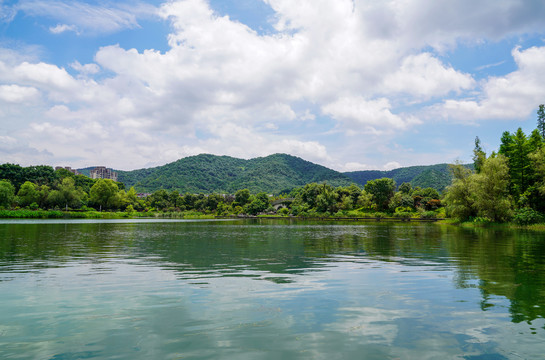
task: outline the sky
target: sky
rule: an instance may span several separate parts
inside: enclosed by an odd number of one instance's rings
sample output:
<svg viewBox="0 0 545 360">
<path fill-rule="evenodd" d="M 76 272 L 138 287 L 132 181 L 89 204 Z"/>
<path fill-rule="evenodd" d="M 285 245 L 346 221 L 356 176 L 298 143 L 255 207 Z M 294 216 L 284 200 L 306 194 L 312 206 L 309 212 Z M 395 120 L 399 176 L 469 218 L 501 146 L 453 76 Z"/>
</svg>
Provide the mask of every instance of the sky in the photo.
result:
<svg viewBox="0 0 545 360">
<path fill-rule="evenodd" d="M 161 165 L 189 156 L 207 153 L 248 159 L 278 153 L 290 154 L 340 171 L 385 170 L 404 166 L 471 161 L 476 135 L 487 153 L 497 150 L 502 132 L 522 129 L 528 134 L 536 127 L 538 106 L 545 102 L 545 0 L 171 0 L 0 0 L 0 163 L 84 167 L 100 165 L 127 171 Z"/>
</svg>

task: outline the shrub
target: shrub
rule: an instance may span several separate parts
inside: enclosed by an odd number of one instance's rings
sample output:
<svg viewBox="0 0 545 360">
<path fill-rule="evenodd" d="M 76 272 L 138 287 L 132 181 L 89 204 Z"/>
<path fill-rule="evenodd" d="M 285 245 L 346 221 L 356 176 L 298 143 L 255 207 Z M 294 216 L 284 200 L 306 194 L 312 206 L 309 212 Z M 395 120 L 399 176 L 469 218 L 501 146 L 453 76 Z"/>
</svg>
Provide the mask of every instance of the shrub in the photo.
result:
<svg viewBox="0 0 545 360">
<path fill-rule="evenodd" d="M 543 215 L 536 211 L 531 208 L 522 208 L 515 211 L 515 215 L 512 221 L 519 225 L 530 225 L 545 221 Z"/>
<path fill-rule="evenodd" d="M 394 217 L 399 218 L 406 219 L 411 218 L 411 212 L 408 212 L 404 211 L 402 212 L 395 212 L 393 215 Z"/>
<path fill-rule="evenodd" d="M 427 211 L 420 214 L 420 218 L 425 219 L 432 219 L 437 217 L 437 214 L 433 211 Z"/>
</svg>

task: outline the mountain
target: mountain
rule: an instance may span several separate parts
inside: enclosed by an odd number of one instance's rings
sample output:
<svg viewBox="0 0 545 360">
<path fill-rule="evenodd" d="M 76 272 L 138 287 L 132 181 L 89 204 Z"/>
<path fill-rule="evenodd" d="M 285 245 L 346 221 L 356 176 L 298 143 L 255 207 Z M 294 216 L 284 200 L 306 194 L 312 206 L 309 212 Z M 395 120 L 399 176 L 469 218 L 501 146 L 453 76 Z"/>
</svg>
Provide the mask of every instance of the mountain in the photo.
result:
<svg viewBox="0 0 545 360">
<path fill-rule="evenodd" d="M 297 187 L 301 187 L 308 183 L 315 182 L 321 183 L 326 182 L 334 186 L 346 186 L 353 182 L 350 178 L 341 173 L 294 156 L 283 154 L 276 154 L 264 157 L 247 160 L 224 156 L 203 154 L 187 157 L 159 167 L 129 171 L 118 171 L 118 181 L 125 183 L 126 187 L 134 186 L 138 192 L 152 192 L 159 189 L 176 190 L 182 193 L 233 193 L 238 190 L 246 188 L 255 193 L 264 192 L 278 194 L 282 192 L 288 192 Z"/>
<path fill-rule="evenodd" d="M 348 177 L 354 181 L 354 182 L 363 186 L 367 181 L 385 177 L 395 179 L 397 186 L 404 182 L 411 183 L 412 187 L 419 186 L 423 188 L 430 187 L 434 188 L 440 191 L 444 190 L 446 186 L 450 185 L 452 177 L 448 169 L 448 164 L 436 164 L 438 165 L 404 167 L 387 171 L 369 170 L 365 171 L 347 172 L 343 174 Z M 472 165 L 465 165 L 469 168 L 472 168 Z"/>
</svg>

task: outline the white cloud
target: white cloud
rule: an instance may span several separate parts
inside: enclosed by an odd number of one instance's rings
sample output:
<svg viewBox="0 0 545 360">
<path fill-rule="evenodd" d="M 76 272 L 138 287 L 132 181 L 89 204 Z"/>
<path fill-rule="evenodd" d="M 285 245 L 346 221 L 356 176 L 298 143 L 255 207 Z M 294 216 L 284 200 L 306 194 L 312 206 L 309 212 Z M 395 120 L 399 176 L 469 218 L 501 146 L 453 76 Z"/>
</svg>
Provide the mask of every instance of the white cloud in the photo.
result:
<svg viewBox="0 0 545 360">
<path fill-rule="evenodd" d="M 78 33 L 77 27 L 74 25 L 58 24 L 54 27 L 50 27 L 49 29 L 51 33 L 56 34 L 60 34 L 65 32 L 70 31 L 77 33 Z"/>
<path fill-rule="evenodd" d="M 452 92 L 460 93 L 462 90 L 471 89 L 476 83 L 469 74 L 464 74 L 457 71 L 450 67 L 445 67 L 439 60 L 428 53 L 424 53 L 416 55 L 411 55 L 405 58 L 397 71 L 388 75 L 384 78 L 383 87 L 385 93 L 400 92 L 410 94 L 416 97 L 422 97 L 426 99 L 433 97 L 440 97 Z"/>
<path fill-rule="evenodd" d="M 299 115 L 299 120 L 304 121 L 312 121 L 316 119 L 316 116 L 308 109 L 306 109 L 304 113 L 300 117 Z"/>
<path fill-rule="evenodd" d="M 366 164 L 361 163 L 357 162 L 347 162 L 341 167 L 341 171 L 346 172 L 359 171 L 368 169 L 368 165 Z"/>
<path fill-rule="evenodd" d="M 390 170 L 394 169 L 399 168 L 402 166 L 399 162 L 393 161 L 391 162 L 389 162 L 383 165 L 383 170 Z"/>
<path fill-rule="evenodd" d="M 36 99 L 39 95 L 39 91 L 33 87 L 28 87 L 16 85 L 0 85 L 0 101 L 4 101 L 12 103 L 20 103 Z"/>
<path fill-rule="evenodd" d="M 21 11 L 30 16 L 41 16 L 51 18 L 60 21 L 60 24 L 49 29 L 53 33 L 58 34 L 66 31 L 100 33 L 109 33 L 125 29 L 129 29 L 138 27 L 138 17 L 146 17 L 153 16 L 156 10 L 153 6 L 140 2 L 124 3 L 126 2 L 114 3 L 109 6 L 101 6 L 93 5 L 79 1 L 53 0 L 23 0 L 12 8 L 12 11 Z"/>
<path fill-rule="evenodd" d="M 276 152 L 286 152 L 336 167 L 348 169 L 388 161 L 398 149 L 391 144 L 396 135 L 421 125 L 423 120 L 506 118 L 526 116 L 545 96 L 544 48 L 514 49 L 513 55 L 518 65 L 518 71 L 476 83 L 472 77 L 439 60 L 434 51 L 453 48 L 460 42 L 503 38 L 528 31 L 541 31 L 545 26 L 540 3 L 506 0 L 461 1 L 433 0 L 337 0 L 265 0 L 275 12 L 272 22 L 278 33 L 262 35 L 242 23 L 216 14 L 205 0 L 167 1 L 158 9 L 136 1 L 97 6 L 77 1 L 53 0 L 25 0 L 15 7 L 29 16 L 45 16 L 60 25 L 50 28 L 52 32 L 108 33 L 138 27 L 141 17 L 157 16 L 171 24 L 168 51 L 125 49 L 120 45 L 107 45 L 96 51 L 94 63 L 85 64 L 75 61 L 69 66 L 78 73 L 73 76 L 63 67 L 34 59 L 21 58 L 0 52 L 0 100 L 15 103 L 38 97 L 47 103 L 42 110 L 43 120 L 34 120 L 25 136 L 40 143 L 37 147 L 58 154 L 69 153 L 82 158 L 113 160 L 122 168 L 175 160 L 180 156 L 206 152 L 244 157 L 261 156 Z M 289 130 L 292 124 L 299 129 L 282 138 L 275 129 Z M 429 102 L 433 105 L 424 118 L 418 107 Z M 374 160 L 370 153 L 388 153 L 387 159 Z M 356 134 L 365 134 L 365 145 L 361 139 Z"/>
<path fill-rule="evenodd" d="M 362 97 L 344 97 L 322 107 L 323 112 L 337 120 L 344 123 L 346 130 L 351 133 L 376 133 L 382 130 L 404 129 L 411 125 L 420 123 L 419 121 L 410 117 L 405 118 L 391 112 L 391 106 L 388 99 L 382 98 L 375 100 L 367 100 Z"/>
<path fill-rule="evenodd" d="M 83 65 L 81 64 L 77 61 L 74 62 L 69 65 L 75 70 L 82 74 L 87 75 L 92 75 L 97 73 L 100 71 L 100 67 L 96 64 L 92 63 Z"/>
<path fill-rule="evenodd" d="M 545 47 L 533 47 L 525 50 L 515 49 L 511 52 L 518 67 L 517 70 L 505 76 L 491 77 L 481 83 L 480 97 L 459 100 L 453 99 L 446 99 L 443 104 L 432 107 L 429 116 L 440 116 L 462 122 L 473 122 L 486 119 L 516 119 L 525 120 L 545 98 Z"/>
</svg>

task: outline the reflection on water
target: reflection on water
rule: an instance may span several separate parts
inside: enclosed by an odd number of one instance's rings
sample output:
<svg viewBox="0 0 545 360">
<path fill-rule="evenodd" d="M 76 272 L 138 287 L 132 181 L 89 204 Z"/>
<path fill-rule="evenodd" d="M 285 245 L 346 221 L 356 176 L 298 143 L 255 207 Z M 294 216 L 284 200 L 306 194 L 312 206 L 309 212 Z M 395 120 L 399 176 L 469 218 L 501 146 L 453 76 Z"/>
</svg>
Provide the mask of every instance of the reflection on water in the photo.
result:
<svg viewBox="0 0 545 360">
<path fill-rule="evenodd" d="M 502 359 L 538 358 L 545 350 L 545 240 L 541 234 L 508 230 L 464 229 L 433 224 L 408 224 L 284 222 L 261 221 L 200 222 L 0 222 L 0 359 L 70 359 L 93 358 L 149 359 L 208 358 L 302 358 L 429 359 L 441 358 Z"/>
</svg>

